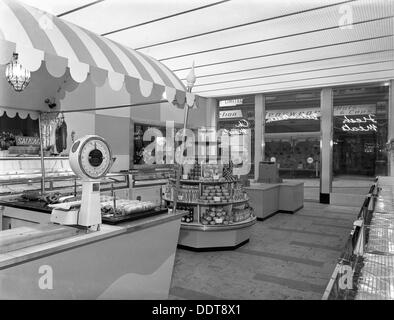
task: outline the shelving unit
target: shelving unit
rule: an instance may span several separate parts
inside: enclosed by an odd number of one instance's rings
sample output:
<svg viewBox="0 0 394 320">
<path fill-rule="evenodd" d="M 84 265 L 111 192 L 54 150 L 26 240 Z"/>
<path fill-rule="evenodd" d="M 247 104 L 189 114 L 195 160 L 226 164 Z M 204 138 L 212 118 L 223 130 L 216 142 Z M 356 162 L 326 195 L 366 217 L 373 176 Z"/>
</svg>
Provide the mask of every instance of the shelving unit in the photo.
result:
<svg viewBox="0 0 394 320">
<path fill-rule="evenodd" d="M 183 194 L 178 194 L 177 206 L 192 206 L 194 210 L 194 217 L 193 222 L 187 223 L 182 221 L 178 247 L 194 251 L 231 250 L 241 246 L 249 241 L 251 228 L 256 221 L 253 211 L 248 205 L 249 199 L 245 192 L 242 199 L 232 200 L 234 196 L 234 187 L 239 184 L 239 180 L 228 181 L 191 180 L 182 179 L 179 186 L 195 186 L 191 189 L 194 195 L 198 195 L 198 199 L 188 200 L 182 200 Z M 170 183 L 175 183 L 175 179 L 169 179 L 170 184 L 166 186 L 163 199 L 169 207 L 173 204 L 174 200 L 171 196 L 171 188 L 176 187 Z M 216 191 L 221 190 L 216 194 L 222 194 L 222 190 L 226 190 L 224 198 L 228 198 L 223 201 L 223 196 L 218 196 L 219 201 L 200 199 L 206 194 L 210 192 L 206 190 Z M 238 213 L 234 214 L 234 208 L 236 212 L 243 210 L 243 215 Z M 240 206 L 245 208 L 237 209 L 235 208 Z M 210 186 L 210 190 L 205 188 Z M 243 188 L 237 190 L 243 190 Z"/>
</svg>

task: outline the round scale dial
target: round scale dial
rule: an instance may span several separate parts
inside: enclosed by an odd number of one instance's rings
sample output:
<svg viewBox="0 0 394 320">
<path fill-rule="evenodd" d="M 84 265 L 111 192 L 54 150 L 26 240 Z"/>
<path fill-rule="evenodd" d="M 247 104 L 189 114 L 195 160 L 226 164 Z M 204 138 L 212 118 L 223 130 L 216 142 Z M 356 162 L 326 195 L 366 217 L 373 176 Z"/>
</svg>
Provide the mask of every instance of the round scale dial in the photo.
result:
<svg viewBox="0 0 394 320">
<path fill-rule="evenodd" d="M 103 141 L 94 139 L 86 142 L 82 148 L 80 154 L 80 162 L 82 170 L 84 171 L 86 175 L 92 178 L 98 178 L 102 176 L 106 171 L 111 162 L 110 156 L 110 152 L 108 146 Z"/>
<path fill-rule="evenodd" d="M 109 146 L 105 140 L 101 137 L 91 135 L 93 136 L 87 136 L 76 141 L 71 149 L 70 158 L 70 163 L 72 168 L 77 175 L 84 176 L 90 179 L 99 179 L 107 173 L 112 164 L 112 155 Z"/>
</svg>

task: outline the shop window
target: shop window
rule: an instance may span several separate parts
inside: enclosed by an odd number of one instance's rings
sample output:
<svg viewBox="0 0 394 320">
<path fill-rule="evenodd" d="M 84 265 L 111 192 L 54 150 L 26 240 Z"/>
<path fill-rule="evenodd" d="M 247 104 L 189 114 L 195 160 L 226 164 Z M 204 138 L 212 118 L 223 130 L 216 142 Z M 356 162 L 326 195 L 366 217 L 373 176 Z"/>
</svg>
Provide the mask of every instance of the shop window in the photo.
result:
<svg viewBox="0 0 394 320">
<path fill-rule="evenodd" d="M 144 134 L 147 130 L 152 129 L 158 130 L 161 134 L 162 137 L 166 138 L 166 130 L 165 126 L 154 126 L 146 124 L 138 123 L 134 123 L 134 136 L 133 141 L 134 145 L 133 149 L 133 164 L 136 165 L 146 164 L 145 160 L 144 153 L 149 145 L 154 141 L 155 141 L 156 137 L 152 136 L 150 141 L 144 141 Z M 150 153 L 151 157 L 155 157 L 156 149 L 155 147 Z M 166 159 L 164 153 L 163 158 L 165 163 Z M 159 136 L 158 141 L 159 145 L 161 140 Z"/>
<path fill-rule="evenodd" d="M 266 96 L 265 139 L 265 160 L 277 162 L 279 168 L 279 173 L 281 178 L 319 178 L 320 172 L 320 92 L 316 90 L 278 94 L 270 96 Z"/>
<path fill-rule="evenodd" d="M 315 138 L 290 138 L 287 140 L 271 140 L 266 142 L 265 154 L 267 161 L 272 161 L 278 163 L 280 175 L 283 178 L 319 178 L 320 148 L 320 142 L 318 137 Z"/>
<path fill-rule="evenodd" d="M 255 134 L 254 130 L 255 124 L 254 95 L 248 95 L 250 96 L 236 97 L 225 97 L 218 100 L 218 124 L 217 126 L 218 130 L 224 130 L 231 135 L 240 135 L 244 134 L 246 129 L 250 131 L 250 149 L 249 151 L 251 164 L 248 176 L 250 178 L 254 178 L 254 154 Z M 220 149 L 219 154 L 220 156 Z"/>
<path fill-rule="evenodd" d="M 342 88 L 334 91 L 334 125 L 333 148 L 333 170 L 334 176 L 367 176 L 371 177 L 387 174 L 387 153 L 385 149 L 385 145 L 387 141 L 388 121 L 388 86 L 371 86 L 369 87 Z"/>
<path fill-rule="evenodd" d="M 34 120 L 30 118 L 30 115 L 27 115 L 26 118 L 21 118 L 17 112 L 14 117 L 8 116 L 7 112 L 3 112 L 0 118 L 0 152 L 2 156 L 7 156 L 11 153 L 15 153 L 16 145 L 19 143 L 17 142 L 22 140 L 21 137 L 29 137 L 30 139 L 31 145 L 26 145 L 26 150 L 22 150 L 24 154 L 38 153 L 39 148 L 37 144 L 39 145 L 39 127 L 38 120 Z M 35 141 L 36 147 L 33 146 Z"/>
</svg>

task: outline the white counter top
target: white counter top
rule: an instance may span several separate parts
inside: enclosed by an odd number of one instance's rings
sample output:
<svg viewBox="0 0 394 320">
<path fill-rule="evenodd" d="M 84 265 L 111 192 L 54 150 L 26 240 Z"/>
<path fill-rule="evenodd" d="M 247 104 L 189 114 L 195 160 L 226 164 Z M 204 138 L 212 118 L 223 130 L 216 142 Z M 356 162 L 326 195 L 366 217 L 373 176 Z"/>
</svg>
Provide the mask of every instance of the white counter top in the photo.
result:
<svg viewBox="0 0 394 320">
<path fill-rule="evenodd" d="M 170 213 L 158 215 L 143 219 L 123 223 L 115 226 L 111 225 L 102 224 L 100 231 L 95 231 L 87 233 L 85 230 L 78 230 L 75 235 L 69 236 L 65 238 L 34 245 L 0 254 L 0 269 L 6 268 L 9 266 L 17 264 L 61 251 L 93 242 L 101 241 L 111 237 L 117 236 L 121 234 L 130 233 L 138 231 L 181 218 L 184 212 L 174 214 Z M 13 230 L 17 233 L 20 228 L 3 231 L 8 233 L 8 237 Z M 40 230 L 45 230 L 45 226 L 39 225 Z M 48 225 L 48 229 L 53 228 L 53 225 Z"/>
</svg>

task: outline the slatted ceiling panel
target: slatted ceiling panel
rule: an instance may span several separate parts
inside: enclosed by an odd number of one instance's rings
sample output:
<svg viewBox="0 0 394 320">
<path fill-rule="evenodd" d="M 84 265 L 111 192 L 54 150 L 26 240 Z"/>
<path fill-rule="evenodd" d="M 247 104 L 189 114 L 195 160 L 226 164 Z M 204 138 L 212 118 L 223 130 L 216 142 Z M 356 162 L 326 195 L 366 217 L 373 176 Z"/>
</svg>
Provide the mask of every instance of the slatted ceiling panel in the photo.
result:
<svg viewBox="0 0 394 320">
<path fill-rule="evenodd" d="M 240 24 L 248 23 L 252 21 L 259 20 L 308 9 L 321 5 L 325 5 L 334 2 L 332 1 L 276 1 L 273 6 L 272 1 L 262 0 L 231 0 L 231 1 L 215 6 L 194 12 L 191 14 L 182 15 L 166 20 L 159 21 L 153 24 L 131 29 L 120 33 L 109 35 L 111 39 L 122 42 L 127 40 L 133 47 L 138 48 L 163 42 L 195 35 Z M 141 39 L 141 34 L 145 34 L 147 38 Z M 215 38 L 217 43 L 221 41 L 220 38 Z M 151 52 L 149 47 L 147 52 Z"/>
<path fill-rule="evenodd" d="M 201 68 L 197 68 L 198 74 L 203 76 L 206 74 L 213 75 L 219 73 L 228 72 L 253 68 L 288 63 L 293 63 L 312 60 L 315 59 L 322 59 L 330 57 L 350 55 L 358 54 L 364 52 L 370 52 L 376 50 L 394 50 L 393 37 L 384 38 L 371 40 L 332 46 L 297 52 L 281 54 L 265 57 L 222 64 L 213 65 Z M 182 72 L 175 72 L 180 79 L 183 79 L 187 74 L 187 69 Z M 282 70 L 286 70 L 289 66 L 285 66 Z"/>
<path fill-rule="evenodd" d="M 266 58 L 264 59 L 260 59 L 258 64 L 252 64 L 250 68 L 241 65 L 240 68 L 227 69 L 223 72 L 209 73 L 199 76 L 199 80 L 196 85 L 202 84 L 216 80 L 219 81 L 231 79 L 236 79 L 249 76 L 255 76 L 264 73 L 274 68 L 279 73 L 290 72 L 294 70 L 308 70 L 313 68 L 316 69 L 323 66 L 334 66 L 352 64 L 358 62 L 369 62 L 384 61 L 393 59 L 394 49 L 380 50 L 382 49 L 376 50 L 362 52 L 361 54 L 357 52 L 355 53 L 346 55 L 336 54 L 329 56 L 321 52 L 309 60 L 299 59 L 290 59 L 284 60 L 277 57 L 275 61 L 272 61 Z M 390 39 L 386 39 L 387 47 L 390 47 Z M 186 72 L 180 73 L 186 77 Z"/>
<path fill-rule="evenodd" d="M 273 77 L 278 76 L 285 76 L 288 80 L 292 77 L 297 77 L 297 80 L 303 76 L 308 77 L 315 76 L 316 74 L 320 75 L 327 74 L 335 74 L 339 72 L 344 72 L 347 70 L 352 70 L 348 72 L 361 71 L 361 68 L 385 68 L 394 68 L 394 60 L 391 56 L 386 59 L 382 61 L 378 60 L 365 62 L 361 61 L 352 61 L 347 64 L 341 63 L 326 63 L 302 68 L 292 67 L 288 68 L 284 71 L 280 71 L 267 69 L 263 72 L 259 72 L 249 73 L 247 76 L 241 77 L 224 76 L 215 78 L 210 80 L 209 78 L 199 79 L 199 83 L 195 86 L 195 90 L 199 90 L 210 89 L 214 86 L 224 86 L 243 85 L 247 82 L 251 82 L 253 83 L 259 80 L 269 82 L 271 82 Z"/>
<path fill-rule="evenodd" d="M 222 96 L 295 89 L 383 80 L 393 78 L 394 40 L 394 18 L 386 18 L 394 15 L 394 0 L 357 0 L 353 1 L 333 0 L 233 0 L 217 4 L 221 0 L 196 0 L 188 1 L 166 0 L 104 0 L 98 3 L 61 17 L 96 33 L 105 33 L 142 23 L 146 24 L 110 34 L 106 37 L 156 58 L 172 70 L 184 82 L 194 59 L 196 67 L 197 82 L 193 91 L 203 96 Z M 32 5 L 45 10 L 45 6 L 57 7 L 50 10 L 67 11 L 93 1 L 61 1 L 36 0 L 25 0 Z M 352 29 L 339 29 L 338 25 L 341 14 L 339 9 L 343 3 L 352 9 L 354 25 Z M 209 7 L 153 22 L 152 20 L 202 6 Z M 240 27 L 230 28 L 242 24 L 247 24 Z M 231 29 L 215 32 L 227 28 Z"/>
<path fill-rule="evenodd" d="M 157 22 L 151 25 L 142 26 L 108 36 L 117 41 L 129 41 L 135 48 L 139 48 L 177 39 L 191 36 L 237 25 L 272 17 L 286 13 L 290 10 L 295 11 L 307 9 L 315 6 L 305 1 L 276 1 L 274 6 L 270 2 L 272 1 L 245 1 L 233 0 L 222 4 L 194 12 L 191 14 L 182 15 Z M 146 34 L 148 38 L 142 40 L 140 34 Z M 148 53 L 153 48 L 146 48 Z M 322 1 L 323 5 L 330 1 Z M 215 42 L 219 42 L 217 37 Z"/>
<path fill-rule="evenodd" d="M 329 86 L 337 86 L 359 84 L 378 82 L 382 82 L 389 79 L 393 79 L 394 75 L 394 71 L 386 71 L 382 72 L 375 72 L 367 74 L 347 75 L 336 76 L 328 78 L 323 78 L 297 81 L 283 82 L 274 82 L 263 85 L 259 85 L 239 88 L 235 89 L 228 89 L 209 91 L 204 91 L 197 94 L 203 94 L 204 97 L 219 97 L 233 95 L 241 95 L 274 92 L 292 90 L 298 90 L 308 88 L 319 88 Z M 193 91 L 197 93 L 199 91 Z"/>
<path fill-rule="evenodd" d="M 327 8 L 304 13 L 259 23 L 206 35 L 202 37 L 188 39 L 148 48 L 140 50 L 154 56 L 158 59 L 168 59 L 169 57 L 195 53 L 193 56 L 198 57 L 197 53 L 206 50 L 218 49 L 255 41 L 261 41 L 265 44 L 272 39 L 279 37 L 290 36 L 305 32 L 316 32 L 316 30 L 327 28 L 338 28 L 339 12 L 339 6 Z M 388 14 L 387 9 L 383 6 L 378 10 L 374 10 L 376 5 L 363 1 L 362 4 L 355 5 L 353 11 L 354 19 L 354 23 L 386 17 Z M 244 50 L 250 47 L 242 47 Z M 335 34 L 330 37 L 335 37 Z"/>
<path fill-rule="evenodd" d="M 343 67 L 339 69 L 320 70 L 318 71 L 291 74 L 289 73 L 285 75 L 277 75 L 274 73 L 261 74 L 261 78 L 232 82 L 207 85 L 198 85 L 195 89 L 196 92 L 200 91 L 217 90 L 224 88 L 237 88 L 240 86 L 252 86 L 259 83 L 263 84 L 266 83 L 278 82 L 293 81 L 301 81 L 302 79 L 306 79 L 322 77 L 326 77 L 339 76 L 342 74 L 350 74 L 372 72 L 394 69 L 393 61 L 388 61 L 390 62 L 368 64 L 355 66 Z"/>
<path fill-rule="evenodd" d="M 229 74 L 218 77 L 213 76 L 199 79 L 198 85 L 197 83 L 194 89 L 199 91 L 210 88 L 206 85 L 211 83 L 216 86 L 221 85 L 227 87 L 232 82 L 238 84 L 244 80 L 241 79 L 254 78 L 254 81 L 258 81 L 259 76 L 265 81 L 270 83 L 272 77 L 278 75 L 284 75 L 287 79 L 293 73 L 299 78 L 301 78 L 304 72 L 309 78 L 315 69 L 317 73 L 325 71 L 327 73 L 335 73 L 342 72 L 344 68 L 353 66 L 355 70 L 357 70 L 362 67 L 371 64 L 380 65 L 379 63 L 384 64 L 389 67 L 393 68 L 393 50 L 389 53 L 387 53 L 385 58 L 380 58 L 360 59 L 338 59 L 333 62 L 321 62 L 311 63 L 304 65 L 296 65 L 283 67 L 269 68 L 262 70 L 251 71 L 242 75 L 236 74 Z"/>
<path fill-rule="evenodd" d="M 86 9 L 75 12 L 64 17 L 67 20 L 92 31 L 96 33 L 101 34 L 115 30 L 157 19 L 184 11 L 193 9 L 221 1 L 219 0 L 189 0 L 185 1 L 173 0 L 106 0 L 98 4 L 90 7 Z M 143 33 L 137 32 L 137 36 L 131 34 L 127 34 L 128 31 L 122 31 L 121 42 L 124 45 L 136 48 L 140 40 L 145 41 L 150 40 L 156 30 L 151 29 L 149 32 Z M 118 42 L 116 35 L 112 35 L 107 37 Z M 123 42 L 128 38 L 129 42 Z M 140 36 L 144 33 L 144 37 Z"/>
<path fill-rule="evenodd" d="M 204 63 L 212 63 L 230 60 L 237 58 L 246 58 L 262 53 L 266 54 L 293 50 L 322 45 L 331 43 L 331 44 L 355 40 L 359 39 L 376 37 L 393 34 L 393 17 L 384 19 L 360 24 L 355 24 L 352 29 L 348 29 L 342 30 L 338 28 L 331 30 L 324 31 L 283 38 L 256 43 L 245 46 L 239 46 L 181 57 L 176 50 L 178 58 L 161 58 L 160 61 L 165 62 L 168 66 L 174 70 L 181 68 L 187 68 L 187 64 L 192 57 L 197 61 L 203 61 Z M 196 63 L 197 67 L 203 63 Z"/>
<path fill-rule="evenodd" d="M 329 59 L 325 58 L 319 59 L 313 59 L 314 61 L 309 62 L 299 61 L 302 63 L 294 63 L 294 61 L 287 62 L 287 61 L 276 66 L 268 63 L 267 66 L 261 66 L 254 70 L 228 73 L 207 75 L 200 77 L 198 83 L 194 86 L 198 86 L 217 81 L 217 82 L 224 81 L 241 79 L 249 77 L 254 77 L 275 74 L 282 74 L 288 72 L 309 72 L 310 70 L 314 70 L 322 68 L 333 68 L 364 63 L 372 63 L 384 61 L 390 61 L 394 60 L 394 48 L 392 51 L 388 51 L 359 55 L 353 55 L 339 58 Z"/>
<path fill-rule="evenodd" d="M 313 50 L 324 45 L 328 51 L 333 48 L 328 47 L 338 43 L 343 43 L 352 42 L 368 39 L 372 39 L 377 36 L 376 31 L 366 27 L 361 27 L 356 31 L 349 32 L 341 30 L 337 32 L 337 41 L 329 36 L 333 33 L 325 32 L 319 35 L 307 35 L 293 39 L 282 39 L 273 41 L 269 43 L 250 45 L 247 49 L 238 47 L 218 52 L 212 52 L 196 56 L 195 59 L 197 68 L 199 68 L 199 61 L 203 61 L 207 64 L 211 64 L 210 69 L 215 64 L 233 60 L 234 58 L 241 59 L 257 56 L 269 56 L 302 53 L 303 57 L 307 60 L 313 57 Z M 186 68 L 187 63 L 190 58 L 186 57 L 167 61 L 163 61 L 170 69 L 175 70 L 179 67 Z M 381 31 L 381 36 L 389 36 L 392 31 L 388 28 L 393 24 L 378 22 L 375 24 Z M 335 46 L 334 51 L 338 53 L 342 49 Z M 362 41 L 370 45 L 373 45 L 373 40 L 369 41 Z M 375 47 L 369 46 L 367 51 L 372 51 Z M 346 46 L 342 47 L 346 50 Z M 226 67 L 230 67 L 228 63 Z"/>
<path fill-rule="evenodd" d="M 56 15 L 72 10 L 79 7 L 87 5 L 91 3 L 95 2 L 95 0 L 69 0 L 65 1 L 61 0 L 23 0 L 23 2 L 29 5 L 40 9 L 51 14 Z"/>
<path fill-rule="evenodd" d="M 343 75 L 353 75 L 369 73 L 375 73 L 380 71 L 384 71 L 392 69 L 392 63 L 379 63 L 373 64 L 360 66 L 356 67 L 345 67 L 340 69 L 332 70 L 324 70 L 308 73 L 295 74 L 291 74 L 280 76 L 275 76 L 237 82 L 228 83 L 224 86 L 223 84 L 215 85 L 204 86 L 196 88 L 196 92 L 203 91 L 219 90 L 223 88 L 232 89 L 238 89 L 244 87 L 252 87 L 257 85 L 255 84 L 271 84 L 280 83 L 297 82 L 305 80 L 326 78 L 335 77 L 333 78 Z"/>
</svg>

